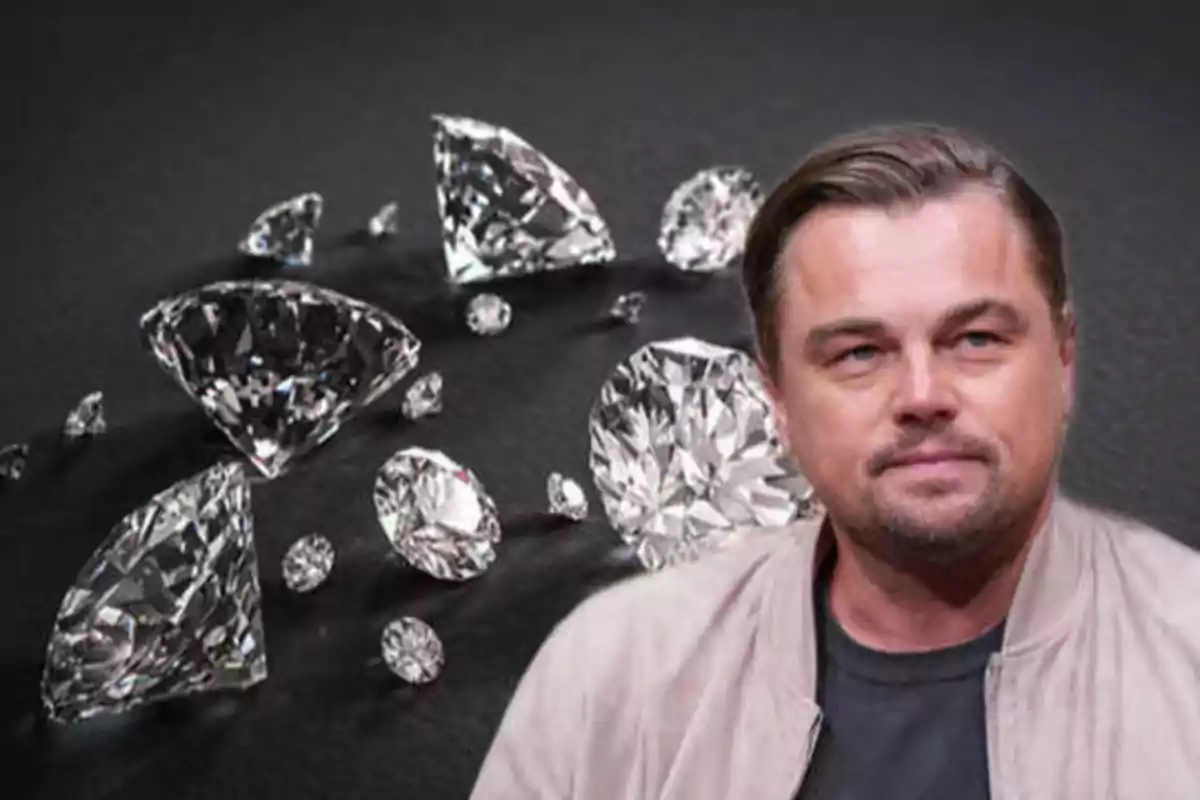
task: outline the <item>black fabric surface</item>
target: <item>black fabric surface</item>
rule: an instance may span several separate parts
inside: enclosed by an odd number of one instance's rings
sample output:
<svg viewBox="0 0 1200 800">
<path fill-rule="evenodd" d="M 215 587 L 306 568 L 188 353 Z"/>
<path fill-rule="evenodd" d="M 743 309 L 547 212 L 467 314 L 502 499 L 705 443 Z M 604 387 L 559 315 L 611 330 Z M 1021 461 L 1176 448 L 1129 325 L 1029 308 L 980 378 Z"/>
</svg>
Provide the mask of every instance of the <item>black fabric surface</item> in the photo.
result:
<svg viewBox="0 0 1200 800">
<path fill-rule="evenodd" d="M 818 702 L 824 716 L 816 747 L 797 800 L 854 800 L 885 797 L 891 800 L 987 800 L 989 793 L 984 677 L 989 657 L 1000 649 L 1004 628 L 1002 624 L 967 642 L 939 650 L 911 653 L 889 653 L 870 649 L 851 638 L 830 611 L 829 596 L 832 557 L 824 564 L 815 591 L 818 631 L 819 673 Z"/>
<path fill-rule="evenodd" d="M 32 442 L 29 476 L 0 497 L 0 727 L 5 798 L 465 798 L 515 683 L 544 636 L 584 595 L 630 572 L 592 494 L 593 519 L 573 528 L 543 518 L 545 474 L 559 469 L 586 481 L 586 413 L 610 367 L 644 341 L 686 334 L 744 347 L 750 339 L 734 275 L 687 281 L 661 264 L 653 246 L 662 203 L 678 182 L 710 164 L 741 163 L 772 184 L 815 142 L 853 126 L 917 117 L 979 129 L 1019 160 L 1065 218 L 1082 328 L 1081 405 L 1066 457 L 1064 481 L 1077 496 L 1140 516 L 1194 545 L 1200 543 L 1200 509 L 1193 500 L 1200 448 L 1200 371 L 1196 370 L 1200 178 L 1194 150 L 1200 103 L 1194 24 L 1187 18 L 1022 16 L 956 12 L 863 16 L 821 2 L 778 11 L 690 4 L 537 9 L 516 3 L 356 4 L 210 3 L 199 4 L 41 3 L 8 7 L 1 28 L 6 122 L 0 165 L 7 205 L 0 222 L 5 262 L 0 299 L 0 442 Z M 135 321 L 157 299 L 207 282 L 265 272 L 234 253 L 234 243 L 264 206 L 309 189 L 327 199 L 310 279 L 397 312 L 425 343 L 422 367 L 443 370 L 447 405 L 442 416 L 406 425 L 396 415 L 403 384 L 282 479 L 253 489 L 271 678 L 247 694 L 205 696 L 64 730 L 39 722 L 37 685 L 47 636 L 63 593 L 110 526 L 153 494 L 228 452 L 221 438 L 143 351 Z M 505 285 L 517 315 L 510 331 L 492 340 L 473 338 L 458 321 L 463 299 L 443 290 L 430 157 L 430 112 L 465 114 L 511 127 L 575 175 L 609 221 L 622 258 L 611 268 Z M 376 468 L 398 447 L 417 444 L 439 448 L 475 470 L 499 505 L 506 536 L 494 569 L 473 584 L 447 586 L 391 563 L 369 499 Z M 378 660 L 378 633 L 387 620 L 404 613 L 425 617 L 443 635 L 448 664 L 441 680 L 421 690 L 399 688 Z M 301 599 L 282 590 L 278 560 L 293 538 L 316 530 L 334 540 L 340 559 L 328 587 Z M 111 432 L 86 446 L 66 448 L 56 442 L 66 411 L 90 390 L 105 390 Z M 608 329 L 591 322 L 621 290 L 651 292 L 641 327 Z M 382 202 L 400 203 L 400 236 L 377 247 L 357 233 Z"/>
</svg>

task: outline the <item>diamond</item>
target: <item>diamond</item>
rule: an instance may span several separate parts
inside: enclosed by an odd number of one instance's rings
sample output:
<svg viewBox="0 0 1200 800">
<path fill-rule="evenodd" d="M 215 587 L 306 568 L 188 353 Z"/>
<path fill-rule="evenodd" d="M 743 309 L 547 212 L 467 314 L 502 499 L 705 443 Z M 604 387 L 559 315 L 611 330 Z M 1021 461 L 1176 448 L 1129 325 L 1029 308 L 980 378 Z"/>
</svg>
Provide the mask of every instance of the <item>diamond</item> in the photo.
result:
<svg viewBox="0 0 1200 800">
<path fill-rule="evenodd" d="M 433 371 L 415 381 L 408 389 L 403 400 L 401 410 L 403 415 L 410 420 L 415 420 L 424 416 L 440 413 L 443 409 L 442 389 L 443 381 L 440 372 Z"/>
<path fill-rule="evenodd" d="M 249 486 L 242 464 L 222 464 L 173 485 L 122 519 L 90 558 L 63 599 L 50 639 L 41 685 L 42 701 L 51 719 L 71 722 L 201 691 L 246 688 L 263 680 L 267 673 Z"/>
<path fill-rule="evenodd" d="M 104 433 L 107 427 L 104 411 L 103 398 L 103 392 L 97 391 L 86 395 L 68 415 L 64 425 L 63 433 L 66 438 L 74 440 L 87 436 L 95 436 Z"/>
<path fill-rule="evenodd" d="M 17 443 L 0 448 L 0 479 L 7 481 L 15 481 L 21 478 L 26 468 L 30 449 L 28 445 L 23 443 Z"/>
<path fill-rule="evenodd" d="M 608 314 L 611 319 L 632 325 L 638 323 L 647 298 L 645 293 L 640 291 L 621 294 L 614 302 L 610 308 Z"/>
<path fill-rule="evenodd" d="M 565 517 L 574 521 L 582 521 L 587 517 L 589 509 L 587 498 L 581 486 L 575 481 L 557 472 L 552 472 L 549 476 L 547 482 L 547 491 L 549 503 L 549 510 L 552 515 Z"/>
<path fill-rule="evenodd" d="M 398 203 L 393 201 L 384 204 L 368 222 L 368 231 L 373 238 L 381 238 L 394 235 L 398 232 L 399 227 L 398 210 Z"/>
<path fill-rule="evenodd" d="M 412 684 L 426 684 L 437 678 L 441 673 L 444 663 L 444 648 L 436 632 L 424 621 L 409 615 L 392 621 L 385 627 L 381 639 L 381 647 L 383 658 L 390 670 L 402 679 Z"/>
<path fill-rule="evenodd" d="M 475 296 L 469 303 L 467 309 L 466 322 L 469 329 L 477 335 L 496 335 L 507 329 L 512 320 L 512 309 L 509 303 L 497 295 L 488 293 Z"/>
<path fill-rule="evenodd" d="M 754 361 L 744 353 L 691 338 L 680 338 L 646 344 L 617 366 L 597 398 L 589 418 L 590 468 L 609 521 L 649 569 L 659 569 L 722 545 L 730 534 L 744 528 L 782 525 L 806 512 L 812 489 L 787 463 Z"/>
<path fill-rule="evenodd" d="M 568 173 L 509 129 L 466 117 L 433 114 L 434 158 L 437 175 L 437 203 L 442 222 L 444 248 L 450 282 L 461 284 L 612 260 L 616 253 L 609 229 L 589 195 Z"/>
<path fill-rule="evenodd" d="M 375 485 L 374 500 L 380 524 L 392 547 L 411 565 L 439 579 L 463 582 L 482 574 L 496 558 L 494 546 L 502 536 L 495 505 L 475 475 L 439 452 L 411 446 L 394 454 L 380 469 Z"/>
<path fill-rule="evenodd" d="M 248 232 L 238 245 L 238 250 L 248 256 L 275 259 L 287 267 L 309 266 L 312 262 L 313 238 L 320 221 L 323 208 L 323 196 L 318 193 L 310 191 L 271 206 L 261 213 L 252 224 Z"/>
<path fill-rule="evenodd" d="M 141 317 L 142 332 L 158 362 L 268 480 L 280 476 L 295 458 L 328 440 L 349 419 L 396 384 L 417 365 L 420 343 L 399 320 L 375 306 L 300 281 L 222 281 L 164 300 Z"/>
<path fill-rule="evenodd" d="M 667 260 L 682 270 L 697 272 L 709 272 L 723 269 L 741 255 L 750 224 L 764 198 L 761 188 L 751 173 L 740 167 L 723 166 L 702 170 L 682 183 L 673 191 L 663 209 L 658 245 Z"/>
<path fill-rule="evenodd" d="M 334 565 L 335 553 L 332 543 L 325 537 L 318 534 L 311 534 L 298 539 L 289 547 L 282 561 L 282 572 L 285 584 L 290 590 L 300 593 L 308 592 L 320 586 L 328 577 Z"/>
</svg>

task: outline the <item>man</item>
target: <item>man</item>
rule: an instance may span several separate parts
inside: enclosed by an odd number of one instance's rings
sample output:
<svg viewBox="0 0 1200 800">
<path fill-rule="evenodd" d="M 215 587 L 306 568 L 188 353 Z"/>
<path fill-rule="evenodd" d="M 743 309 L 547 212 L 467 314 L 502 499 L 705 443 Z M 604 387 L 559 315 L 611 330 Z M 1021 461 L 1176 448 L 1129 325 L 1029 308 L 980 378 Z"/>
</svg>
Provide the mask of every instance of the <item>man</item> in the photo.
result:
<svg viewBox="0 0 1200 800">
<path fill-rule="evenodd" d="M 615 798 L 778 800 L 823 798 L 1200 799 L 1200 555 L 1142 524 L 1068 500 L 1057 487 L 1057 464 L 1075 396 L 1076 320 L 1068 297 L 1059 224 L 1050 208 L 1001 154 L 970 136 L 928 124 L 859 131 L 821 146 L 766 200 L 747 239 L 743 277 L 755 321 L 762 372 L 789 450 L 827 509 L 824 519 L 755 535 L 693 564 L 628 581 L 588 599 L 550 635 L 522 680 L 479 776 L 475 798 Z"/>
</svg>

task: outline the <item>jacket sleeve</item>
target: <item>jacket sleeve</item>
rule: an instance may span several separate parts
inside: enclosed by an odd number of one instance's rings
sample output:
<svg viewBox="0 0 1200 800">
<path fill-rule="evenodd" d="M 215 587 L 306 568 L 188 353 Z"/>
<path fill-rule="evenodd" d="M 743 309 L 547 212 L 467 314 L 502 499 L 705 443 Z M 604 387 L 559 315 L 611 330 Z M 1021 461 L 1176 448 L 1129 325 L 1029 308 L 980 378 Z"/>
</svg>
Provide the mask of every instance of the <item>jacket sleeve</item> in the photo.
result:
<svg viewBox="0 0 1200 800">
<path fill-rule="evenodd" d="M 564 800 L 579 796 L 579 773 L 589 733 L 588 694 L 591 688 L 585 667 L 588 657 L 585 642 L 586 626 L 577 610 L 555 628 L 542 645 L 519 682 L 488 752 L 471 796 L 471 800 Z"/>
</svg>

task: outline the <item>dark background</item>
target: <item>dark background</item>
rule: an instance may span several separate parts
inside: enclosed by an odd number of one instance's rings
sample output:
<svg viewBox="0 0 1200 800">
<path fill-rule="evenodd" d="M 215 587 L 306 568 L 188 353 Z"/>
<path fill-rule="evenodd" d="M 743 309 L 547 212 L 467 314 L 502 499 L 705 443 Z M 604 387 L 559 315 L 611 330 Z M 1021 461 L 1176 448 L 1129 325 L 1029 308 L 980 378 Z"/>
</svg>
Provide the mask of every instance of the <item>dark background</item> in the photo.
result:
<svg viewBox="0 0 1200 800">
<path fill-rule="evenodd" d="M 701 10 L 693 3 L 652 11 L 519 8 L 520 4 L 456 1 L 412 11 L 402 2 L 305 10 L 294 4 L 81 4 L 8 11 L 4 22 L 3 279 L 0 290 L 0 443 L 29 440 L 35 448 L 27 478 L 0 497 L 0 720 L 8 795 L 69 798 L 465 797 L 517 679 L 549 628 L 586 594 L 627 573 L 586 474 L 586 412 L 609 368 L 641 343 L 682 333 L 743 347 L 749 337 L 734 275 L 686 281 L 658 262 L 654 245 L 661 204 L 674 186 L 701 166 L 738 162 L 772 184 L 818 140 L 864 123 L 927 118 L 981 130 L 1021 163 L 1065 218 L 1082 335 L 1081 405 L 1066 457 L 1065 483 L 1076 495 L 1141 517 L 1200 546 L 1200 509 L 1192 498 L 1200 448 L 1198 320 L 1200 62 L 1192 18 L 915 13 L 862 17 L 807 3 L 805 11 Z M 309 189 L 327 198 L 314 268 L 301 277 L 362 297 L 400 315 L 426 343 L 421 366 L 444 371 L 446 412 L 411 425 L 396 416 L 403 384 L 285 477 L 253 490 L 271 678 L 249 693 L 198 697 L 64 730 L 37 721 L 37 683 L 46 639 L 63 592 L 110 526 L 157 491 L 213 462 L 228 447 L 142 349 L 135 321 L 157 299 L 211 280 L 263 273 L 232 247 L 264 206 Z M 466 114 L 514 128 L 586 186 L 610 224 L 622 259 L 612 268 L 504 285 L 517 313 L 511 330 L 494 340 L 470 337 L 457 317 L 463 300 L 441 288 L 428 113 Z M 500 506 L 506 536 L 495 568 L 469 585 L 442 585 L 390 560 L 369 499 L 375 471 L 396 448 L 414 444 L 441 448 L 477 473 Z M 420 691 L 391 680 L 377 655 L 380 628 L 400 613 L 421 615 L 441 632 L 449 661 L 443 678 Z M 278 558 L 296 536 L 323 531 L 340 549 L 329 585 L 302 599 L 282 590 Z M 593 496 L 593 520 L 568 527 L 543 518 L 545 474 L 556 468 L 577 476 Z M 64 447 L 55 440 L 65 414 L 85 392 L 104 389 L 111 432 L 86 446 Z M 590 322 L 619 293 L 636 287 L 652 293 L 641 327 L 608 329 Z M 396 239 L 376 247 L 355 234 L 383 201 L 398 200 L 404 227 Z"/>
</svg>

